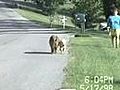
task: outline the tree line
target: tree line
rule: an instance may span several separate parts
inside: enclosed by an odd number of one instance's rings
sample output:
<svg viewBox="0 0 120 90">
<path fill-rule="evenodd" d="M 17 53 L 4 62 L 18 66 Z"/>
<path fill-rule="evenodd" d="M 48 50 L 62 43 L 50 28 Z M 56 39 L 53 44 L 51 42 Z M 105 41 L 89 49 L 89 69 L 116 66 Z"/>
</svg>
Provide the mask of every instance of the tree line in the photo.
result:
<svg viewBox="0 0 120 90">
<path fill-rule="evenodd" d="M 30 0 L 32 1 L 43 8 L 43 11 L 48 13 L 50 15 L 54 15 L 56 11 L 59 7 L 59 6 L 64 4 L 69 1 L 70 2 L 73 4 L 74 4 L 74 6 L 73 11 L 76 12 L 86 13 L 90 15 L 92 19 L 92 20 L 96 20 L 100 15 L 105 15 L 106 17 L 107 18 L 110 14 L 110 8 L 113 6 L 117 7 L 118 9 L 120 5 L 120 0 Z M 27 0 L 23 0 L 25 1 Z"/>
</svg>

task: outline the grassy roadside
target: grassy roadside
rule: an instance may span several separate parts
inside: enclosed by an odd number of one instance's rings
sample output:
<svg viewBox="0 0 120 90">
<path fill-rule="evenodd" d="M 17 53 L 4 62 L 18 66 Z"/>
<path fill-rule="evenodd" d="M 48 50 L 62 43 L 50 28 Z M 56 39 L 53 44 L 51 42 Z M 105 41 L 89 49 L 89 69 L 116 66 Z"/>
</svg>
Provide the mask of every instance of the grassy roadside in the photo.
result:
<svg viewBox="0 0 120 90">
<path fill-rule="evenodd" d="M 46 27 L 49 27 L 50 25 L 50 20 L 49 22 L 50 17 L 48 16 L 46 16 L 42 14 L 34 12 L 29 10 L 21 9 L 16 9 L 17 12 L 24 17 L 30 20 L 31 21 L 35 22 Z M 62 27 L 62 23 L 60 22 L 60 18 L 58 18 L 62 15 L 57 15 L 59 14 L 55 15 L 53 25 L 53 27 Z M 69 27 L 74 27 L 74 25 L 71 20 L 73 19 L 71 17 L 67 17 L 67 19 L 66 26 Z"/>
<path fill-rule="evenodd" d="M 71 88 L 75 88 L 76 90 L 119 90 L 120 84 L 120 49 L 116 49 L 112 48 L 111 47 L 110 37 L 109 39 L 106 35 L 106 37 L 100 36 L 98 32 L 98 35 L 89 37 L 77 37 L 72 39 L 71 44 L 72 48 L 71 50 L 72 54 L 69 62 L 67 68 L 65 68 L 66 77 L 64 83 L 63 82 L 63 87 Z M 94 79 L 95 76 L 99 76 L 99 79 L 102 75 L 103 76 L 113 77 L 114 81 L 114 83 L 102 82 L 95 83 L 96 78 Z M 91 85 L 95 85 L 99 85 L 99 88 L 97 89 L 93 86 L 91 88 Z M 113 85 L 114 89 L 110 89 L 109 86 L 110 84 Z M 90 78 L 85 79 L 85 76 L 89 76 Z M 88 80 L 89 83 L 86 83 L 85 80 Z M 105 87 L 101 89 L 99 89 L 103 86 L 105 86 Z M 85 85 L 87 86 L 82 86 L 81 88 L 81 85 Z M 103 80 L 104 81 L 103 77 L 101 80 L 102 81 Z M 108 85 L 106 86 L 104 85 Z M 91 89 L 92 88 L 94 89 Z"/>
</svg>

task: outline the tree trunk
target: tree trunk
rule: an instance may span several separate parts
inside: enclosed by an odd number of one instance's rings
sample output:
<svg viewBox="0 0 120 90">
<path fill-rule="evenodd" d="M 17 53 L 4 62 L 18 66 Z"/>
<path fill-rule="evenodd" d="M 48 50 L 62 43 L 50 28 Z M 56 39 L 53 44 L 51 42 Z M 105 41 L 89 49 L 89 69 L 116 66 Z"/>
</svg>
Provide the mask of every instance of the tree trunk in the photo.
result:
<svg viewBox="0 0 120 90">
<path fill-rule="evenodd" d="M 117 7 L 116 2 L 117 4 L 116 0 L 102 0 L 103 2 L 104 13 L 106 17 L 106 20 L 108 18 L 111 13 L 110 10 L 112 7 Z"/>
</svg>

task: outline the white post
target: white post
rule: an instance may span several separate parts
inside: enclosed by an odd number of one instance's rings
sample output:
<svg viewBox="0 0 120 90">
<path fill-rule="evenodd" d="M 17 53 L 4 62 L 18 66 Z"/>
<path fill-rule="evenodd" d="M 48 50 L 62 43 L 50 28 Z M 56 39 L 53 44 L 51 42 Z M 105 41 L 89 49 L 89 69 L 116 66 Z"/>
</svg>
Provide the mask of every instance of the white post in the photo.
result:
<svg viewBox="0 0 120 90">
<path fill-rule="evenodd" d="M 63 29 L 65 29 L 66 23 L 67 18 L 64 16 L 63 15 L 61 22 L 62 20 Z"/>
</svg>

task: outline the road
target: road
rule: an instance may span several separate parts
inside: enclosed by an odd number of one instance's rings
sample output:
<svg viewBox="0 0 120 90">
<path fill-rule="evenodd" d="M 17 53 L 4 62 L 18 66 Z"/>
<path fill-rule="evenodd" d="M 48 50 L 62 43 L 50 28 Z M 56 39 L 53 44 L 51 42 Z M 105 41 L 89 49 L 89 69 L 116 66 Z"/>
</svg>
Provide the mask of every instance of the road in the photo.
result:
<svg viewBox="0 0 120 90">
<path fill-rule="evenodd" d="M 31 32 L 31 33 L 25 32 L 27 33 L 20 33 L 20 31 L 18 31 L 10 33 L 12 29 L 16 30 L 21 29 L 21 30 L 38 29 L 43 27 L 29 21 L 21 16 L 12 9 L 6 7 L 4 3 L 0 1 L 0 52 L 0 90 L 55 90 L 61 87 L 62 82 L 64 78 L 64 75 L 63 70 L 67 63 L 68 55 L 67 53 L 61 54 L 50 54 L 50 48 L 48 42 L 48 40 L 49 38 L 53 31 L 50 30 L 48 33 L 44 33 L 45 31 L 40 29 L 39 31 L 40 33 L 39 34 Z M 66 38 L 68 41 L 69 35 L 62 33 L 64 34 L 56 34 L 62 38 Z M 2 32 L 5 31 L 7 30 L 6 34 Z"/>
</svg>

